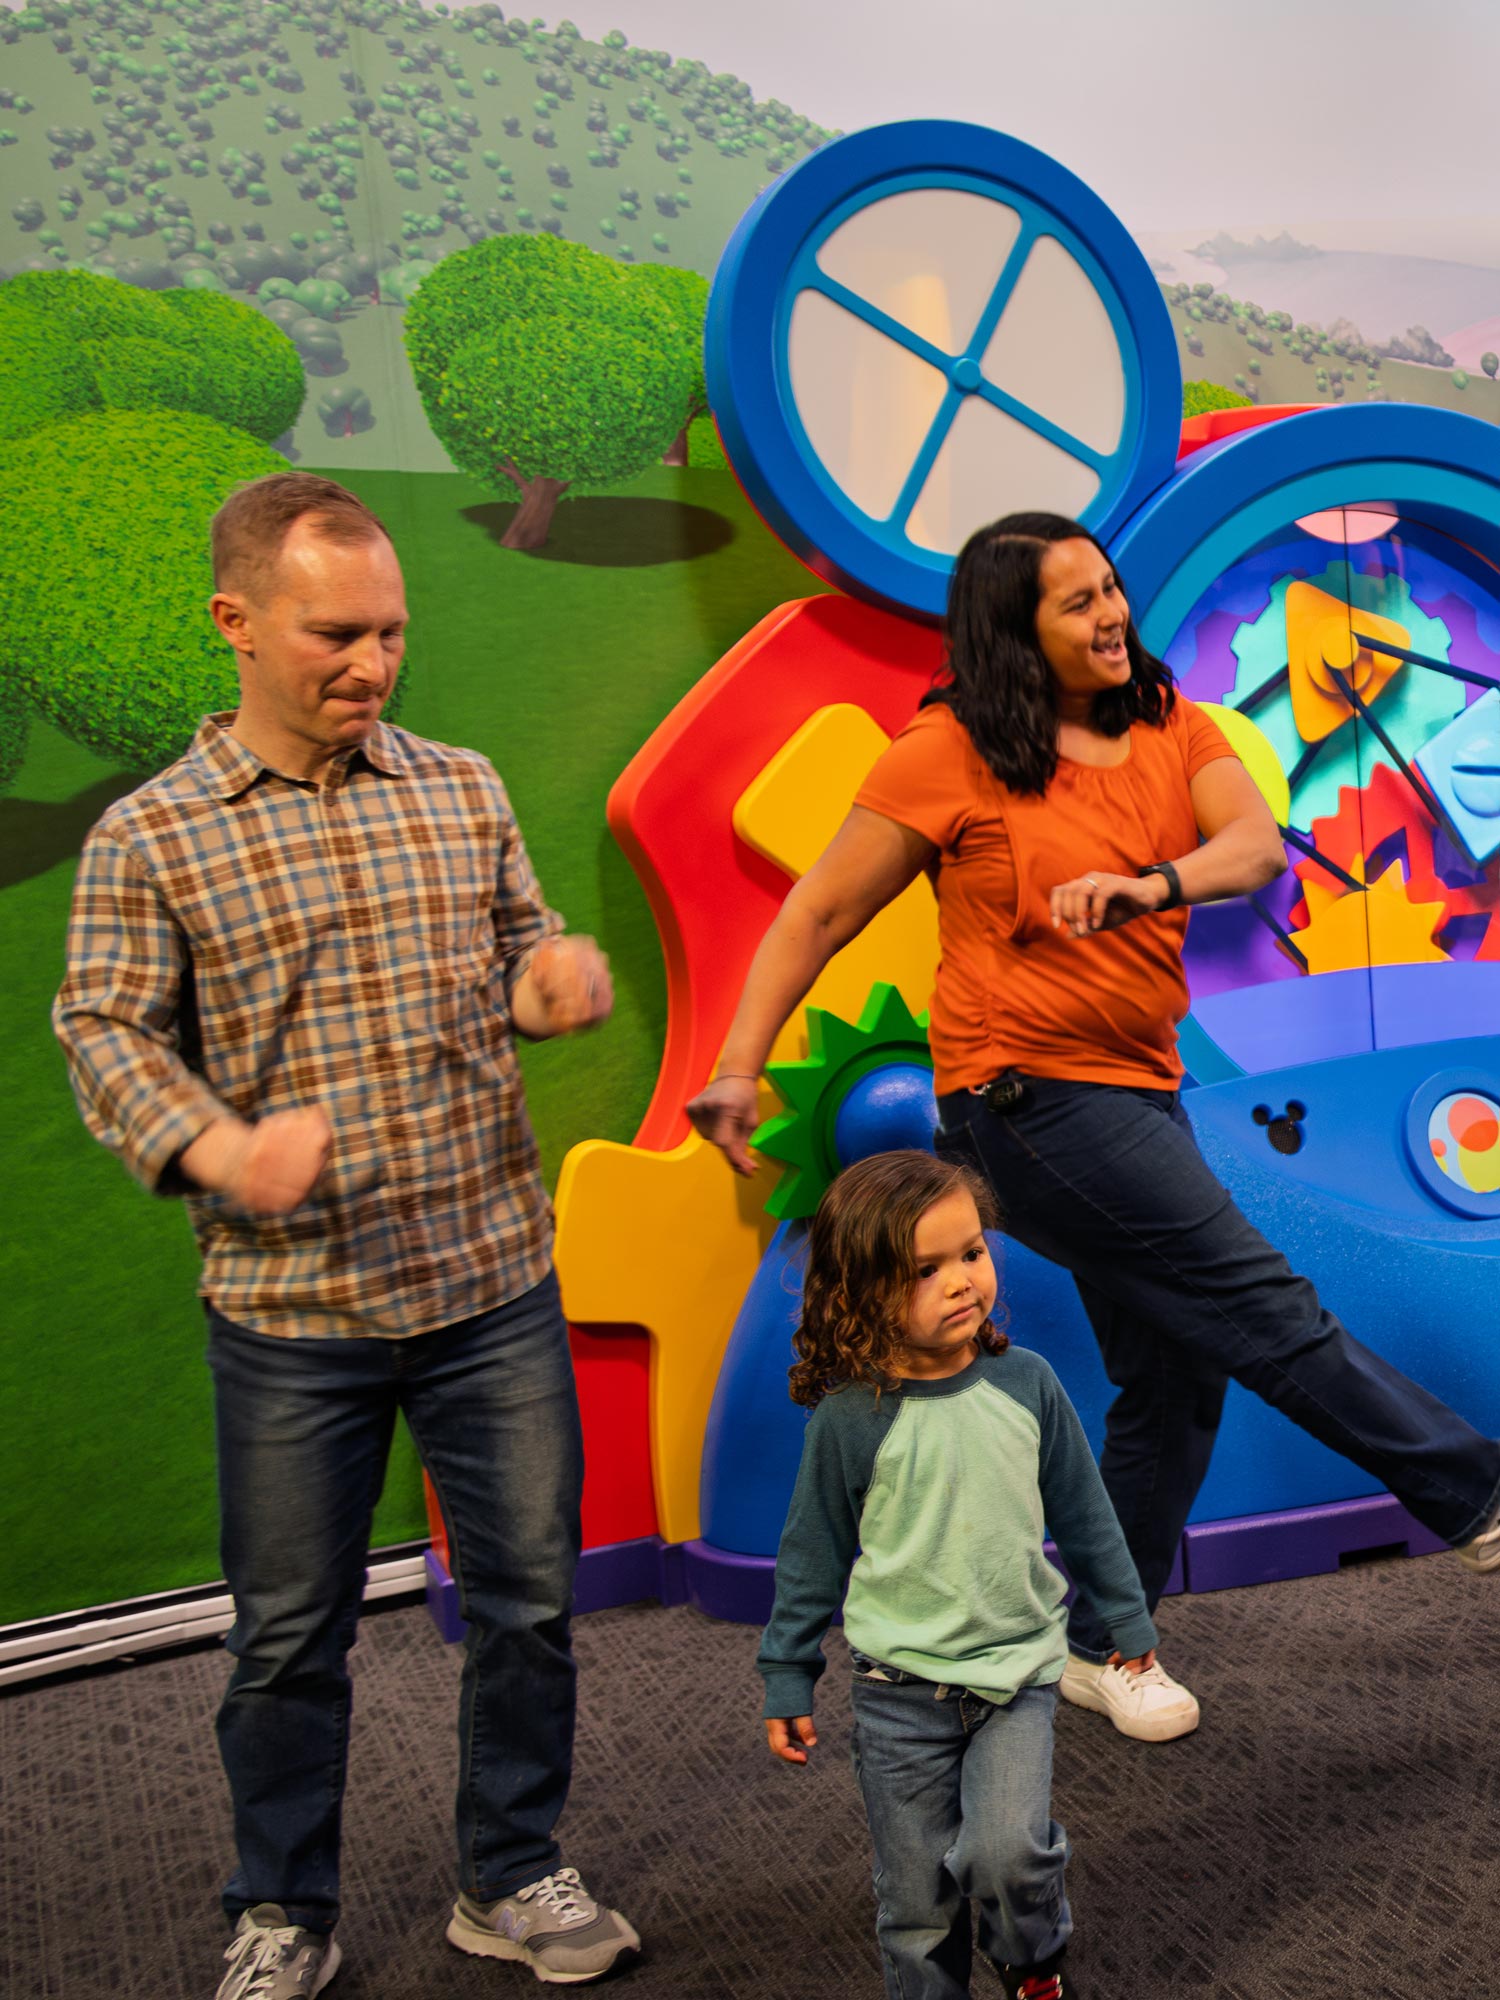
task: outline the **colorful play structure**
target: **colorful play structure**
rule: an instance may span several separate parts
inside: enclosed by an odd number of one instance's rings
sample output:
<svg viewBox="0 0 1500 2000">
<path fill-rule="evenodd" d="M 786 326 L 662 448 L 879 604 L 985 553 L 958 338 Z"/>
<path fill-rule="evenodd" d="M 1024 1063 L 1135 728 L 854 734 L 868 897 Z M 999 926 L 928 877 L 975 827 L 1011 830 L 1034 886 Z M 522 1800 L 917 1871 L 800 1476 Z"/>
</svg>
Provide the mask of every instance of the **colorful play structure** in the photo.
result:
<svg viewBox="0 0 1500 2000">
<path fill-rule="evenodd" d="M 758 1177 L 743 1182 L 688 1128 L 682 1105 L 711 1075 L 750 957 L 787 888 L 824 846 L 877 753 L 910 717 L 941 663 L 936 627 L 954 554 L 973 527 L 1020 506 L 1081 517 L 1116 555 L 1144 641 L 1226 728 L 1284 829 L 1291 868 L 1266 892 L 1194 912 L 1186 949 L 1193 1009 L 1181 1028 L 1189 1110 L 1205 1153 L 1235 1197 L 1365 1339 L 1492 1432 L 1500 1420 L 1500 501 L 1491 428 L 1459 415 L 1391 405 L 1229 411 L 1183 425 L 1175 333 L 1146 261 L 1099 198 L 1044 155 L 985 128 L 924 121 L 879 128 L 830 143 L 766 190 L 729 243 L 712 290 L 706 348 L 710 399 L 732 466 L 764 520 L 837 594 L 782 605 L 747 634 L 655 731 L 613 788 L 608 821 L 650 896 L 666 962 L 670 1017 L 656 1092 L 633 1144 L 584 1143 L 567 1157 L 557 1192 L 559 1270 L 575 1343 L 589 1454 L 581 1607 L 656 1595 L 732 1619 L 762 1617 L 804 1419 L 786 1395 L 800 1226 L 833 1172 L 869 1151 L 930 1143 L 936 1115 L 922 1021 L 938 948 L 931 890 L 920 880 L 833 961 L 773 1054 Z M 1361 1552 L 1435 1545 L 1370 1479 L 1235 1388 L 1173 1586 L 1195 1591 L 1326 1570 Z M 1049 1356 L 1097 1443 L 1109 1389 L 1067 1274 L 1007 1243 L 1002 1286 L 1015 1336 Z M 457 1616 L 436 1518 L 428 1598 L 449 1633 Z"/>
</svg>

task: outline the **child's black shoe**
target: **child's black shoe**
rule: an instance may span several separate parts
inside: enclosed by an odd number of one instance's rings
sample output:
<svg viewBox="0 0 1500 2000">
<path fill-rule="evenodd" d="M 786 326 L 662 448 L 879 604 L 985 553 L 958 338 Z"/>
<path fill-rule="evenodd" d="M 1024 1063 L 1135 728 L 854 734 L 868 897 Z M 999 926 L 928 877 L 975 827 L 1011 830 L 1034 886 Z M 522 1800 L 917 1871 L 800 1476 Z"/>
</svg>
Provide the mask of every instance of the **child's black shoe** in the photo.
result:
<svg viewBox="0 0 1500 2000">
<path fill-rule="evenodd" d="M 1004 1966 L 1000 1974 L 1009 2000 L 1081 2000 L 1081 1996 L 1071 1979 L 1065 1976 L 1063 1966 L 1066 1949 L 1065 1945 L 1045 1960 L 1028 1968 Z"/>
</svg>

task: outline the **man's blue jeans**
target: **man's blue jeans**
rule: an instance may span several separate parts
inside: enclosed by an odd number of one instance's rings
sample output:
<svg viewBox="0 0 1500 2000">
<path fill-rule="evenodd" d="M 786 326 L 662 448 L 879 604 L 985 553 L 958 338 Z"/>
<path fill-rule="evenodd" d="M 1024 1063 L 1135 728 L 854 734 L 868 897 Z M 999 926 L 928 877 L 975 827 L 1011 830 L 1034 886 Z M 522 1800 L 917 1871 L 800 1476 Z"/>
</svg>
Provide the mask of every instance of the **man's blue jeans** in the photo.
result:
<svg viewBox="0 0 1500 2000">
<path fill-rule="evenodd" d="M 293 1923 L 327 1931 L 339 1915 L 339 1830 L 352 1699 L 346 1659 L 359 1615 L 370 1525 L 399 1408 L 441 1499 L 468 1636 L 459 1703 L 458 1885 L 487 1901 L 550 1872 L 559 1857 L 553 1836 L 571 1773 L 575 1677 L 568 1626 L 578 1553 L 582 1450 L 575 1387 L 555 1276 L 504 1306 L 443 1329 L 402 1339 L 270 1338 L 234 1325 L 210 1309 L 209 1359 L 215 1382 L 224 1566 L 237 1613 L 227 1644 L 236 1659 L 217 1727 L 231 1791 L 239 1865 L 223 1896 L 229 1920 L 262 1900 L 282 1905 Z"/>
<path fill-rule="evenodd" d="M 1242 1215 L 1202 1158 L 1177 1093 L 1024 1077 L 1022 1102 L 1002 1116 L 968 1090 L 940 1098 L 939 1153 L 977 1165 L 996 1191 L 1006 1234 L 1072 1272 L 1117 1397 L 1108 1412 L 1101 1470 L 1152 1610 L 1171 1571 L 1187 1516 L 1207 1470 L 1230 1377 L 1385 1484 L 1420 1521 L 1453 1544 L 1469 1538 L 1486 1522 L 1500 1492 L 1500 1446 L 1349 1335 L 1313 1289 Z M 1069 1619 L 1069 1647 L 1096 1662 L 1110 1656 L 1112 1639 L 1081 1591 Z"/>
<path fill-rule="evenodd" d="M 1066 1944 L 1073 1927 L 1063 1882 L 1069 1843 L 1050 1811 L 1055 1686 L 1022 1688 L 1008 1704 L 997 1705 L 958 1688 L 943 1688 L 855 1654 L 852 1688 L 854 1765 L 872 1834 L 879 1939 L 889 2000 L 958 2000 L 969 1995 L 972 1954 L 971 1898 L 977 1915 L 980 1947 L 998 1965 L 1032 1966 Z"/>
</svg>

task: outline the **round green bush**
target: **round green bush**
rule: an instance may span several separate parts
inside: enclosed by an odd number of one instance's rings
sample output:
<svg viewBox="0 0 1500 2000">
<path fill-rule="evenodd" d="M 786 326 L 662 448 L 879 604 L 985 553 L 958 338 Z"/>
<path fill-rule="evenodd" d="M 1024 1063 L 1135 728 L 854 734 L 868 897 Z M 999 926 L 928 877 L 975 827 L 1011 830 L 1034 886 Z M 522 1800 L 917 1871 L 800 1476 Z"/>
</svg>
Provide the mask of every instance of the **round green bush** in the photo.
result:
<svg viewBox="0 0 1500 2000">
<path fill-rule="evenodd" d="M 154 410 L 98 412 L 50 424 L 11 447 L 0 464 L 0 658 L 19 692 L 67 735 L 120 764 L 156 769 L 181 753 L 205 713 L 235 707 L 238 688 L 232 657 L 206 614 L 212 587 L 208 532 L 211 516 L 232 488 L 286 465 L 281 456 L 239 432 L 199 415 Z"/>
<path fill-rule="evenodd" d="M 179 410 L 210 416 L 266 441 L 283 434 L 295 421 L 306 393 L 306 380 L 294 347 L 263 314 L 215 290 L 178 288 L 151 293 L 94 272 L 24 273 L 0 287 L 0 362 L 9 388 L 0 402 L 0 437 L 25 437 L 45 421 L 102 408 Z"/>
<path fill-rule="evenodd" d="M 1235 391 L 1204 380 L 1183 382 L 1183 417 L 1187 418 L 1215 410 L 1251 406 L 1251 398 Z"/>
</svg>

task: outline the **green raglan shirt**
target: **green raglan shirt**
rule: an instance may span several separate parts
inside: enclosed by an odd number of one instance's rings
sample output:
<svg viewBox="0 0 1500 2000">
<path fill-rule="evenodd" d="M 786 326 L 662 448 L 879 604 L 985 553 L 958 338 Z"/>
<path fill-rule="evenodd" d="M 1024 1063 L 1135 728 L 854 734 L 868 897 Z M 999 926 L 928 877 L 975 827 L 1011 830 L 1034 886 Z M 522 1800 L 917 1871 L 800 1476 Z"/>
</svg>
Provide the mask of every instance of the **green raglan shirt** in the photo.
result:
<svg viewBox="0 0 1500 2000">
<path fill-rule="evenodd" d="M 843 1600 L 845 1633 L 852 1647 L 886 1664 L 1005 1703 L 1022 1687 L 1056 1682 L 1066 1661 L 1064 1580 L 1043 1554 L 1044 1526 L 1127 1658 L 1149 1651 L 1157 1639 L 1124 1539 L 1075 1411 L 1050 1366 L 1036 1352 L 1011 1346 L 998 1356 L 982 1354 L 960 1373 L 942 1380 L 908 1380 L 880 1395 L 860 1385 L 837 1390 L 818 1404 L 808 1423 L 799 1473 L 777 1556 L 775 1603 L 756 1663 L 766 1683 L 766 1717 L 810 1714 L 815 1682 L 825 1667 L 821 1640 Z"/>
</svg>

